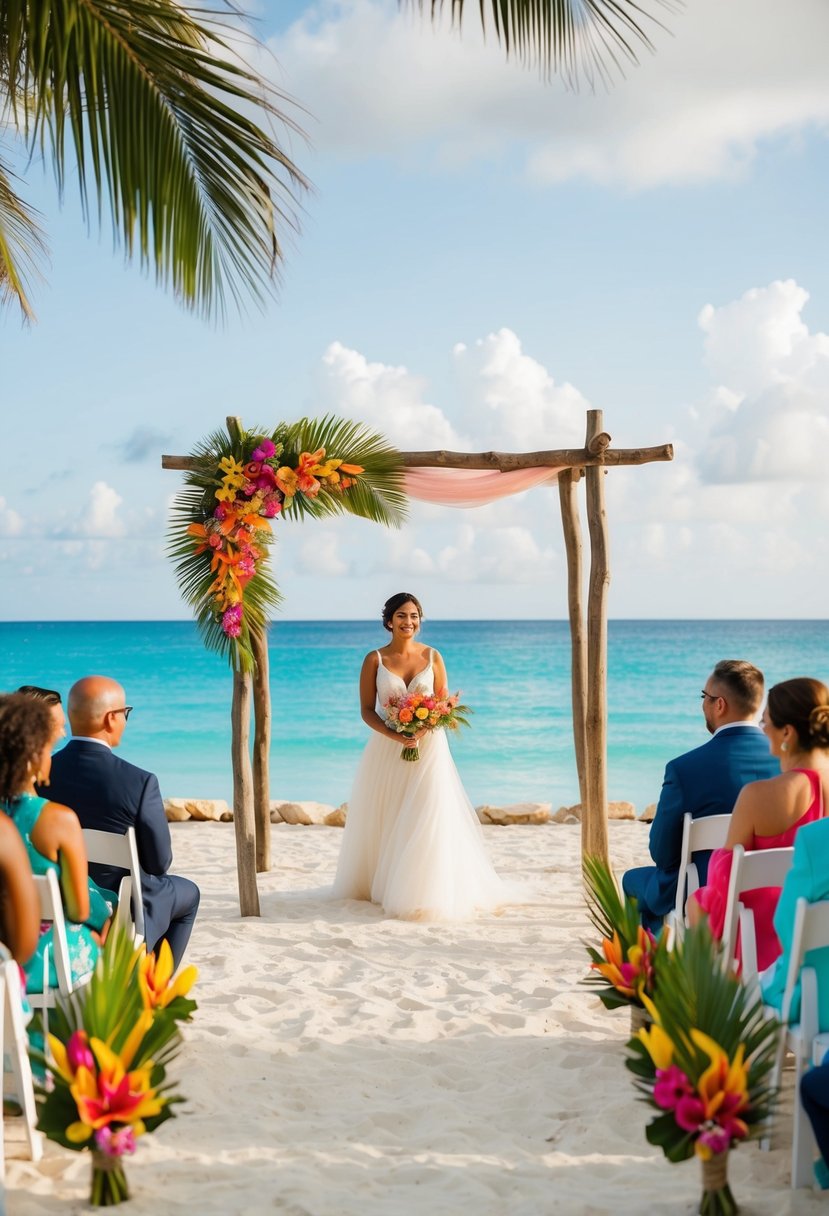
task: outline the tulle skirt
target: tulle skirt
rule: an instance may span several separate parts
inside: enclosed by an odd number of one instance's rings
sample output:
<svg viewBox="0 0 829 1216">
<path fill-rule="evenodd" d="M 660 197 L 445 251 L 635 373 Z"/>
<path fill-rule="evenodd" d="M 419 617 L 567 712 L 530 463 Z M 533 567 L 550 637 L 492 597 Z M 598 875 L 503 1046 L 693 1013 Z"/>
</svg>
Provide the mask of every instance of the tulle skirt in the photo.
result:
<svg viewBox="0 0 829 1216">
<path fill-rule="evenodd" d="M 453 921 L 470 919 L 478 910 L 491 910 L 509 902 L 526 902 L 526 892 L 498 877 L 487 855 L 480 823 L 463 787 L 450 753 L 444 730 L 438 730 L 421 739 L 419 761 L 402 761 L 400 745 L 373 732 L 363 753 L 353 785 L 332 897 L 371 900 L 393 916 L 411 920 Z"/>
</svg>

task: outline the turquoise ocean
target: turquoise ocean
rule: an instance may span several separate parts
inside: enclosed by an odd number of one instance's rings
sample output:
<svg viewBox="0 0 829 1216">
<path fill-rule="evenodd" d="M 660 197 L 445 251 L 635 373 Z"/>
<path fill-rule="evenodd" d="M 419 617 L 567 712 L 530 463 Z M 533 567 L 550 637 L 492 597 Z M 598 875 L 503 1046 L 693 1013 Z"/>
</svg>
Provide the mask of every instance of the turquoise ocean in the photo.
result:
<svg viewBox="0 0 829 1216">
<path fill-rule="evenodd" d="M 191 622 L 0 623 L 0 689 L 11 690 L 26 682 L 66 691 L 82 675 L 97 673 L 117 677 L 134 707 L 119 754 L 158 773 L 164 795 L 231 799 L 232 783 L 229 749 L 231 674 L 225 661 L 205 650 Z M 570 641 L 565 621 L 429 621 L 419 639 L 444 653 L 451 685 L 474 710 L 471 729 L 450 737 L 455 758 L 472 802 L 551 801 L 554 807 L 579 801 L 570 712 Z M 608 687 L 609 721 L 608 797 L 632 801 L 639 811 L 658 798 L 665 761 L 707 739 L 698 694 L 716 659 L 745 657 L 763 668 L 768 684 L 800 674 L 829 680 L 829 621 L 642 621 L 622 620 L 609 623 Z M 274 798 L 340 803 L 348 798 L 351 780 L 367 731 L 359 716 L 357 681 L 363 655 L 386 640 L 376 622 L 279 622 L 271 627 L 270 650 L 273 727 L 270 792 Z"/>
</svg>

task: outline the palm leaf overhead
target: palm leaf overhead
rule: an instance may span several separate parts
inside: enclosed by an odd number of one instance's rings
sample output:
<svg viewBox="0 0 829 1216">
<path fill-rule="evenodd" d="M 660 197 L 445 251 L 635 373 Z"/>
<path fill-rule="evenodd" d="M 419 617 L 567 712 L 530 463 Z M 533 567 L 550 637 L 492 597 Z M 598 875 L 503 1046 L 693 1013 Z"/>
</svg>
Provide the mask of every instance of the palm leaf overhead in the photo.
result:
<svg viewBox="0 0 829 1216">
<path fill-rule="evenodd" d="M 167 552 L 175 564 L 180 591 L 193 610 L 206 647 L 225 655 L 236 669 L 251 670 L 255 667 L 252 635 L 263 629 L 282 597 L 269 569 L 268 549 L 282 518 L 320 518 L 341 513 L 350 513 L 385 525 L 397 526 L 404 516 L 406 503 L 401 456 L 382 437 L 363 425 L 328 415 L 320 420 L 303 419 L 291 425 L 243 430 L 231 418 L 228 429 L 214 432 L 194 448 L 191 467 L 171 509 Z M 223 625 L 224 606 L 218 606 L 211 550 L 192 536 L 193 524 L 204 537 L 203 526 L 215 527 L 216 491 L 223 484 L 219 462 L 227 456 L 245 466 L 259 443 L 266 438 L 277 444 L 278 462 L 293 470 L 302 455 L 324 449 L 327 458 L 362 467 L 362 471 L 344 491 L 324 482 L 315 497 L 299 492 L 284 498 L 282 514 L 272 520 L 274 532 L 257 532 L 256 547 L 261 551 L 253 577 L 243 584 L 243 611 L 238 636 L 229 636 Z"/>
<path fill-rule="evenodd" d="M 87 214 L 108 199 L 115 237 L 188 306 L 210 316 L 223 314 L 227 294 L 239 305 L 248 295 L 260 300 L 273 282 L 282 253 L 281 233 L 296 226 L 296 200 L 308 183 L 267 128 L 274 118 L 296 132 L 296 123 L 277 107 L 285 101 L 232 51 L 218 13 L 186 10 L 170 0 L 7 0 L 0 5 L 0 103 L 6 94 L 8 116 L 29 150 L 48 149 L 59 188 L 63 189 L 72 148 L 83 209 Z M 0 251 L 6 282 L 25 308 L 19 251 L 9 242 Z M 0 232 L 10 224 L 7 202 L 0 194 Z"/>
<path fill-rule="evenodd" d="M 609 81 L 612 71 L 622 71 L 625 64 L 637 63 L 637 49 L 654 50 L 645 23 L 660 24 L 653 11 L 678 11 L 684 0 L 653 0 L 646 6 L 633 0 L 489 0 L 489 18 L 498 40 L 509 54 L 514 54 L 523 62 L 537 62 L 544 76 L 559 72 L 575 85 L 582 73 L 591 84 L 596 80 Z M 460 25 L 464 10 L 464 0 L 429 0 L 432 18 L 448 7 L 453 21 Z M 485 32 L 488 25 L 486 1 L 479 0 L 480 18 Z M 426 0 L 404 0 L 422 9 Z"/>
<path fill-rule="evenodd" d="M 44 255 L 46 246 L 36 213 L 19 196 L 13 184 L 13 178 L 0 161 L 0 302 L 16 298 L 24 318 L 30 321 L 35 316 L 28 294 L 28 283 L 38 272 L 38 263 Z"/>
</svg>

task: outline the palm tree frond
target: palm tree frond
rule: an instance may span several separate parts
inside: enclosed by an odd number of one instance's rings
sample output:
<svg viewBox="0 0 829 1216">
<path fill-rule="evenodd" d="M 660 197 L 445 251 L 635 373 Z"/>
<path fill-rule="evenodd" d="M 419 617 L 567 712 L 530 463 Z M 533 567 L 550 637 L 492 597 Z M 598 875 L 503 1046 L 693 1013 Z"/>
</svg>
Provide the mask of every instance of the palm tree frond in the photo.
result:
<svg viewBox="0 0 829 1216">
<path fill-rule="evenodd" d="M 290 131 L 300 130 L 283 106 L 288 101 L 238 58 L 215 11 L 208 15 L 180 7 L 174 0 L 67 0 L 58 6 L 42 0 L 25 0 L 0 7 L 0 37 L 11 113 L 30 147 L 49 144 L 59 188 L 64 186 L 68 146 L 74 147 L 82 205 L 88 215 L 91 198 L 108 198 L 116 238 L 165 284 L 188 306 L 210 316 L 223 315 L 226 292 L 240 305 L 247 296 L 260 301 L 273 285 L 281 255 L 280 233 L 296 229 L 298 197 L 307 187 L 307 180 L 267 129 L 274 119 Z"/>
<path fill-rule="evenodd" d="M 28 291 L 28 284 L 33 277 L 40 277 L 39 263 L 46 254 L 46 244 L 38 219 L 38 213 L 29 207 L 16 192 L 13 185 L 13 176 L 0 161 L 0 300 L 16 300 L 24 320 L 33 321 L 34 314 Z"/>
<path fill-rule="evenodd" d="M 661 26 L 655 11 L 675 12 L 683 7 L 683 0 L 651 0 L 647 7 L 633 0 L 490 0 L 489 17 L 498 41 L 503 44 L 507 55 L 514 54 L 524 63 L 537 63 L 544 77 L 559 73 L 572 85 L 576 86 L 582 74 L 592 86 L 597 79 L 607 84 L 614 73 L 623 74 L 624 65 L 637 63 L 637 49 L 654 50 L 646 22 Z M 461 26 L 465 0 L 430 0 L 432 19 L 449 6 L 453 22 Z M 481 24 L 486 32 L 487 21 L 485 0 L 479 0 Z M 424 0 L 399 0 L 403 3 L 424 7 Z"/>
</svg>

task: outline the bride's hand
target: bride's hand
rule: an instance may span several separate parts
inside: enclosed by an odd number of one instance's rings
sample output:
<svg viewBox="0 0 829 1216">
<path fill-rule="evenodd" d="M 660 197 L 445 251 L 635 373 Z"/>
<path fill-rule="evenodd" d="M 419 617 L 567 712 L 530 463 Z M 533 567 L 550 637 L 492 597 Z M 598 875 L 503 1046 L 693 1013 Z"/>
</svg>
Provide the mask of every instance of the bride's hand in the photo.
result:
<svg viewBox="0 0 829 1216">
<path fill-rule="evenodd" d="M 427 731 L 423 729 L 417 732 L 413 735 L 404 736 L 403 743 L 404 746 L 417 746 L 422 738 L 426 735 Z"/>
</svg>

